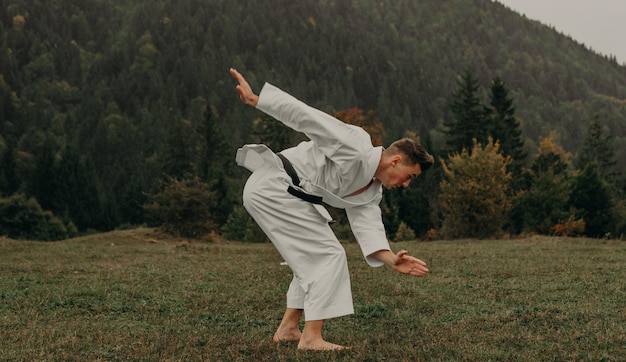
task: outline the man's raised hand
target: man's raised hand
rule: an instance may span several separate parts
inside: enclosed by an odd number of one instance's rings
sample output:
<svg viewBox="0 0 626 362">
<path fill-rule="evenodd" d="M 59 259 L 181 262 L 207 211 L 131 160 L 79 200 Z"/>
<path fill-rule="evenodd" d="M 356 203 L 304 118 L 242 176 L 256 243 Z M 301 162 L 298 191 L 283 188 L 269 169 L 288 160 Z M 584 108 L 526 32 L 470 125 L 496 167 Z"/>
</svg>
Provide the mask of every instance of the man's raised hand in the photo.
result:
<svg viewBox="0 0 626 362">
<path fill-rule="evenodd" d="M 235 87 L 240 96 L 240 98 L 244 104 L 247 104 L 252 106 L 256 106 L 258 102 L 258 97 L 252 90 L 250 86 L 243 76 L 239 72 L 233 68 L 230 68 L 230 73 L 238 82 L 240 84 Z"/>
</svg>

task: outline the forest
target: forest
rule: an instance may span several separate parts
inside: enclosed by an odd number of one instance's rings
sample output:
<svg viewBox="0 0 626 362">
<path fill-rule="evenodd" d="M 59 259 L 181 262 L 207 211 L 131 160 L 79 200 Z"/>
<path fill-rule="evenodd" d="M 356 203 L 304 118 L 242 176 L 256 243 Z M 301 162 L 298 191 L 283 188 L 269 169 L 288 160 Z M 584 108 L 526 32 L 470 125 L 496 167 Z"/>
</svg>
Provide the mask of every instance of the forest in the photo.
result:
<svg viewBox="0 0 626 362">
<path fill-rule="evenodd" d="M 373 140 L 386 145 L 402 136 L 416 137 L 436 156 L 436 166 L 406 189 L 385 192 L 382 208 L 390 239 L 488 237 L 529 233 L 621 238 L 626 227 L 625 178 L 620 172 L 626 165 L 626 66 L 610 56 L 603 56 L 550 27 L 528 19 L 492 0 L 320 0 L 315 2 L 218 0 L 84 0 L 0 0 L 0 235 L 18 239 L 57 240 L 81 234 L 149 225 L 183 236 L 255 241 L 265 240 L 241 206 L 241 191 L 248 173 L 234 164 L 236 149 L 246 143 L 268 143 L 276 152 L 304 139 L 240 102 L 227 69 L 236 67 L 257 91 L 268 81 L 313 106 L 370 130 Z M 350 239 L 345 218 L 337 209 L 337 234 Z"/>
</svg>

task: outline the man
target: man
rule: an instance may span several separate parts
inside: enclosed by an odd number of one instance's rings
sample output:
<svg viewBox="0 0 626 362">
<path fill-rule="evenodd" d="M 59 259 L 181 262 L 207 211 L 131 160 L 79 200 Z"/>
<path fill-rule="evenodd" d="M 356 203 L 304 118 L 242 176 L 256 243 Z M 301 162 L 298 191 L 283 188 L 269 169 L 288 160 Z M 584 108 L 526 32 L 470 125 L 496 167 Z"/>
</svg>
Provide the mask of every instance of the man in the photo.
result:
<svg viewBox="0 0 626 362">
<path fill-rule="evenodd" d="M 370 137 L 362 128 L 346 124 L 327 114 L 308 106 L 267 82 L 257 96 L 242 75 L 232 68 L 229 72 L 240 83 L 235 87 L 243 103 L 253 106 L 278 120 L 287 126 L 308 136 L 310 140 L 276 154 L 263 145 L 246 145 L 237 152 L 237 163 L 253 172 L 246 183 L 243 193 L 243 205 L 269 238 L 292 270 L 294 276 L 287 293 L 287 307 L 282 320 L 273 338 L 274 342 L 287 341 L 298 341 L 298 349 L 333 350 L 346 348 L 326 341 L 321 337 L 324 320 L 354 313 L 347 262 L 345 251 L 329 226 L 331 219 L 322 202 L 332 206 L 345 209 L 350 225 L 368 264 L 375 267 L 385 264 L 402 273 L 421 277 L 428 273 L 425 262 L 408 255 L 404 249 L 396 254 L 391 252 L 384 228 L 379 204 L 382 198 L 382 188 L 408 187 L 411 181 L 433 164 L 433 158 L 422 146 L 409 139 L 397 140 L 387 149 L 372 146 Z M 299 331 L 299 322 L 304 312 L 305 318 L 304 329 Z"/>
</svg>

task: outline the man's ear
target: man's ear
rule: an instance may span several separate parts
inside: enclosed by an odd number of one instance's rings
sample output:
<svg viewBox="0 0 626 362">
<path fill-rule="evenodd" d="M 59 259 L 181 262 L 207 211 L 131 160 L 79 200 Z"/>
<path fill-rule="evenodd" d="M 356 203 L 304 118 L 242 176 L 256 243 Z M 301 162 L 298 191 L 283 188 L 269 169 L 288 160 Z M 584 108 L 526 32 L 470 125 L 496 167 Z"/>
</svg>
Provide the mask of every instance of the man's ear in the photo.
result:
<svg viewBox="0 0 626 362">
<path fill-rule="evenodd" d="M 391 160 L 392 165 L 401 164 L 403 160 L 401 155 L 397 154 L 392 156 L 392 162 Z"/>
</svg>

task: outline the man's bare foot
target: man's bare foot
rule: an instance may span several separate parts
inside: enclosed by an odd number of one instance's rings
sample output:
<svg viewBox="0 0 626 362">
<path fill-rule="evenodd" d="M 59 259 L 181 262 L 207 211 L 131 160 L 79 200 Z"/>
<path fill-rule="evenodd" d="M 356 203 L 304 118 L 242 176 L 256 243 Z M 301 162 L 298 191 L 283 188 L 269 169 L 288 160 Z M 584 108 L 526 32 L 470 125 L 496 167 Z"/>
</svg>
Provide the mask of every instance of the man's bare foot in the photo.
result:
<svg viewBox="0 0 626 362">
<path fill-rule="evenodd" d="M 299 329 L 280 329 L 275 332 L 275 334 L 273 337 L 273 342 L 278 343 L 278 342 L 282 342 L 299 341 L 301 337 L 301 333 Z"/>
<path fill-rule="evenodd" d="M 317 350 L 321 351 L 342 350 L 349 349 L 350 347 L 343 346 L 335 344 L 321 340 L 310 343 L 305 343 L 301 340 L 298 345 L 298 349 L 303 350 Z"/>
</svg>

